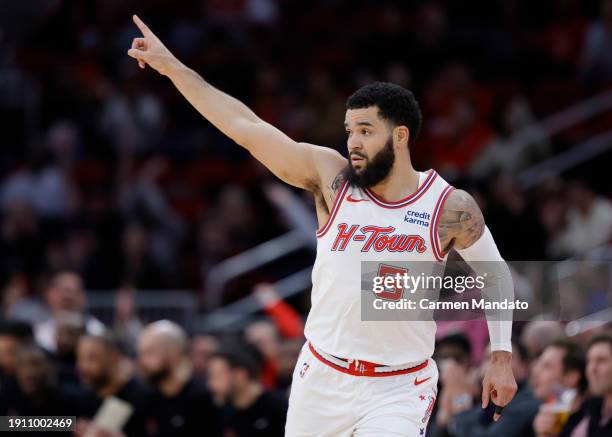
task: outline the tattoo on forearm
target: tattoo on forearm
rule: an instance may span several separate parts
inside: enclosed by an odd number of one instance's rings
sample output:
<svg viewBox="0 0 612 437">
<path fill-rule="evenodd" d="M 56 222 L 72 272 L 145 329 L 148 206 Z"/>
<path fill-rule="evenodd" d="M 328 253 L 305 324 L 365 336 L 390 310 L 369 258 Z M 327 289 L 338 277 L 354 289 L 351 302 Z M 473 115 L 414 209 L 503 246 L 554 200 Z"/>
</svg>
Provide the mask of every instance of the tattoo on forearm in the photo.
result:
<svg viewBox="0 0 612 437">
<path fill-rule="evenodd" d="M 445 251 L 449 250 L 453 245 L 459 248 L 466 248 L 479 239 L 483 232 L 485 224 L 483 215 L 475 201 L 468 193 L 462 190 L 454 190 L 449 196 L 440 217 L 438 233 L 441 244 Z"/>
</svg>

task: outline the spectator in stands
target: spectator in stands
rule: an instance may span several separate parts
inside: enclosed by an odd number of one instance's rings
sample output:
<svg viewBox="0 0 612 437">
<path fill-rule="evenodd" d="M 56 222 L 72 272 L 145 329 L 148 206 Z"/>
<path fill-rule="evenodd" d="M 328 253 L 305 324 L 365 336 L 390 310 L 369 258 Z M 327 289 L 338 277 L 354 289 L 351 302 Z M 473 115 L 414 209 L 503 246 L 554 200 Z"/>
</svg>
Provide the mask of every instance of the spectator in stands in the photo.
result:
<svg viewBox="0 0 612 437">
<path fill-rule="evenodd" d="M 292 382 L 292 377 L 295 366 L 305 341 L 303 337 L 292 339 L 286 339 L 282 340 L 279 348 L 277 384 L 277 389 L 284 390 L 289 394 L 289 390 Z"/>
<path fill-rule="evenodd" d="M 582 75 L 586 83 L 593 84 L 606 83 L 612 75 L 612 0 L 600 0 L 600 18 L 596 21 L 590 24 L 586 32 L 582 54 Z"/>
<path fill-rule="evenodd" d="M 83 383 L 92 388 L 102 400 L 112 396 L 116 397 L 129 403 L 134 409 L 130 418 L 124 428 L 125 433 L 130 436 L 147 436 L 146 424 L 147 404 L 151 392 L 139 380 L 135 378 L 132 364 L 122 353 L 119 345 L 114 338 L 107 334 L 98 336 L 86 335 L 81 337 L 78 344 L 77 353 L 77 359 L 79 375 Z"/>
<path fill-rule="evenodd" d="M 121 273 L 123 278 L 141 289 L 151 289 L 168 288 L 168 282 L 160 265 L 153 257 L 153 248 L 154 236 L 152 231 L 142 224 L 138 223 L 130 223 L 125 227 L 122 237 L 122 252 L 123 258 L 121 264 L 123 268 Z"/>
<path fill-rule="evenodd" d="M 31 275 L 39 271 L 42 263 L 41 248 L 43 241 L 41 233 L 41 220 L 34 210 L 29 200 L 22 198 L 11 200 L 7 205 L 7 191 L 12 191 L 5 185 L 11 185 L 9 177 L 2 190 L 2 200 L 5 204 L 2 209 L 2 215 L 0 219 L 0 249 L 3 255 L 3 262 L 0 268 L 1 272 L 7 274 L 17 271 L 22 271 Z M 15 185 L 22 185 L 18 181 Z"/>
<path fill-rule="evenodd" d="M 187 337 L 182 328 L 175 323 L 167 320 L 162 320 L 150 324 L 143 330 L 138 346 L 138 359 L 142 373 L 154 389 L 149 410 L 149 432 L 155 436 L 177 437 L 199 435 L 204 428 L 209 436 L 220 435 L 221 429 L 221 420 L 219 411 L 213 405 L 210 394 L 204 383 L 193 376 L 191 365 L 187 355 Z"/>
<path fill-rule="evenodd" d="M 236 437 L 251 437 L 264 436 L 268 437 L 283 436 L 287 409 L 287 399 L 282 393 L 274 393 L 265 389 L 260 380 L 260 374 L 263 358 L 257 349 L 251 345 L 235 345 L 230 349 L 222 349 L 211 357 L 209 368 L 209 384 L 216 398 L 222 401 L 226 405 L 224 417 L 225 432 Z"/>
<path fill-rule="evenodd" d="M 531 243 L 527 247 L 518 239 L 507 239 L 500 243 L 500 250 L 508 260 L 540 260 L 545 258 L 545 231 L 538 217 L 532 213 L 532 206 L 528 201 L 527 196 L 521 188 L 517 179 L 510 173 L 500 173 L 495 178 L 490 189 L 490 202 L 487 208 L 487 217 L 491 224 L 491 232 L 506 235 L 513 229 L 520 228 L 525 239 Z"/>
<path fill-rule="evenodd" d="M 33 340 L 33 334 L 31 326 L 27 323 L 14 321 L 5 321 L 0 324 L 0 389 L 5 378 L 14 376 L 16 368 L 16 356 L 20 346 L 25 343 Z"/>
<path fill-rule="evenodd" d="M 577 413 L 583 399 L 583 393 L 586 389 L 585 362 L 584 353 L 578 344 L 569 340 L 557 340 L 547 347 L 533 365 L 530 380 L 534 395 L 537 399 L 543 402 L 540 406 L 537 414 L 533 422 L 533 429 L 536 436 L 549 436 L 558 434 L 560 427 L 555 432 L 556 422 L 555 411 L 556 405 L 561 401 L 567 402 L 571 401 L 569 408 L 570 418 Z M 573 399 L 563 399 L 569 391 L 574 393 Z"/>
<path fill-rule="evenodd" d="M 261 305 L 266 314 L 274 323 L 280 336 L 291 339 L 294 338 L 300 338 L 303 336 L 304 324 L 300 316 L 294 308 L 282 299 L 272 284 L 264 283 L 260 283 L 254 287 L 253 292 L 254 296 Z"/>
<path fill-rule="evenodd" d="M 76 362 L 76 350 L 79 339 L 85 332 L 85 322 L 83 317 L 80 313 L 72 312 L 62 312 L 57 314 L 55 319 L 56 323 L 56 351 L 49 353 L 53 360 L 59 384 L 72 384 L 79 385 L 79 380 L 77 375 Z"/>
<path fill-rule="evenodd" d="M 97 319 L 93 316 L 85 312 L 87 303 L 82 281 L 80 276 L 77 273 L 69 271 L 61 271 L 53 276 L 45 292 L 45 297 L 50 313 L 50 317 L 45 321 L 40 323 L 35 326 L 35 336 L 37 343 L 50 352 L 54 352 L 58 349 L 56 341 L 57 337 L 57 318 L 64 312 L 71 312 L 83 314 L 85 331 L 90 334 L 102 334 L 106 327 Z"/>
<path fill-rule="evenodd" d="M 41 415 L 87 417 L 92 417 L 100 404 L 94 393 L 75 386 L 66 386 L 58 385 L 54 380 L 52 366 L 44 351 L 33 344 L 26 344 L 21 346 L 16 356 L 16 383 L 3 388 L 0 392 L 0 415 L 16 415 L 23 416 L 30 415 L 34 416 Z"/>
<path fill-rule="evenodd" d="M 448 360 L 450 361 L 454 361 L 459 364 L 468 367 L 471 363 L 471 344 L 465 335 L 461 333 L 450 333 L 438 341 L 435 349 L 436 359 L 441 365 Z"/>
<path fill-rule="evenodd" d="M 280 337 L 276 325 L 271 320 L 263 319 L 252 323 L 245 329 L 245 337 L 247 341 L 257 347 L 264 358 L 264 364 L 261 375 L 262 381 L 265 387 L 272 389 L 276 388 L 276 382 L 278 375 L 278 357 L 280 345 Z"/>
<path fill-rule="evenodd" d="M 25 273 L 17 272 L 11 275 L 1 291 L 1 304 L 0 308 L 3 318 L 8 319 L 21 320 L 31 325 L 44 320 L 47 318 L 48 312 L 42 301 L 35 296 L 30 295 L 29 278 Z"/>
<path fill-rule="evenodd" d="M 498 172 L 505 173 L 511 173 L 517 170 L 535 162 L 537 158 L 541 159 L 549 153 L 549 144 L 545 139 L 535 142 L 531 141 L 522 150 L 516 150 L 515 145 L 512 141 L 512 136 L 536 121 L 528 100 L 522 95 L 517 95 L 507 99 L 499 99 L 493 109 L 491 124 L 495 131 L 495 135 L 484 150 L 477 157 L 472 164 L 470 170 L 471 176 L 481 179 Z"/>
<path fill-rule="evenodd" d="M 257 346 L 266 359 L 262 379 L 267 388 L 287 389 L 290 385 L 294 366 L 304 341 L 303 342 L 304 323 L 300 315 L 292 306 L 282 299 L 273 285 L 266 283 L 260 283 L 254 287 L 253 294 L 270 320 L 257 321 L 247 328 L 246 335 L 247 340 Z"/>
<path fill-rule="evenodd" d="M 494 404 L 490 404 L 485 410 L 479 404 L 470 410 L 459 414 L 449 422 L 449 428 L 453 436 L 462 437 L 492 437 L 496 436 L 513 437 L 528 437 L 532 435 L 532 422 L 538 410 L 539 402 L 533 396 L 532 392 L 527 383 L 529 371 L 529 359 L 526 348 L 517 341 L 513 340 L 512 370 L 517 381 L 518 389 L 517 393 L 510 404 L 505 408 L 501 417 L 497 422 L 493 421 Z M 485 362 L 483 367 L 487 366 L 489 362 Z M 482 369 L 483 375 L 486 369 Z"/>
<path fill-rule="evenodd" d="M 190 353 L 193 369 L 194 376 L 206 380 L 208 373 L 208 368 L 211 357 L 219 348 L 219 341 L 215 336 L 206 334 L 198 334 L 191 339 L 190 348 Z"/>
<path fill-rule="evenodd" d="M 549 250 L 553 256 L 560 257 L 578 255 L 583 255 L 591 249 L 610 242 L 612 235 L 612 202 L 606 198 L 598 195 L 582 181 L 576 180 L 568 184 L 567 191 L 570 206 L 567 216 L 567 224 L 560 234 L 551 242 Z"/>
<path fill-rule="evenodd" d="M 143 328 L 143 324 L 139 318 L 137 313 L 136 290 L 130 285 L 125 285 L 117 291 L 115 298 L 115 306 L 114 321 L 112 325 L 112 332 L 114 337 L 125 352 L 131 356 L 135 356 L 135 346 Z"/>
<path fill-rule="evenodd" d="M 612 435 L 612 333 L 608 332 L 594 336 L 590 341 L 587 352 L 587 363 L 586 374 L 590 393 L 594 397 L 585 399 L 578 412 L 569 417 L 567 423 L 558 435 L 562 437 L 602 437 Z M 558 415 L 548 409 L 540 414 L 540 426 L 542 430 L 541 435 L 552 436 L 557 435 L 553 432 L 558 422 Z"/>
<path fill-rule="evenodd" d="M 523 329 L 521 336 L 521 342 L 527 349 L 530 359 L 536 359 L 548 345 L 552 344 L 554 341 L 565 338 L 565 333 L 560 323 L 556 321 L 536 320 L 528 323 Z"/>
<path fill-rule="evenodd" d="M 474 404 L 474 400 L 479 394 L 479 383 L 477 371 L 471 364 L 471 346 L 466 336 L 460 333 L 450 334 L 439 340 L 436 346 L 436 358 L 440 371 L 440 387 L 438 395 L 437 409 L 430 422 L 429 436 L 439 437 L 447 435 L 449 422 L 454 416 L 460 412 L 469 410 Z"/>
</svg>

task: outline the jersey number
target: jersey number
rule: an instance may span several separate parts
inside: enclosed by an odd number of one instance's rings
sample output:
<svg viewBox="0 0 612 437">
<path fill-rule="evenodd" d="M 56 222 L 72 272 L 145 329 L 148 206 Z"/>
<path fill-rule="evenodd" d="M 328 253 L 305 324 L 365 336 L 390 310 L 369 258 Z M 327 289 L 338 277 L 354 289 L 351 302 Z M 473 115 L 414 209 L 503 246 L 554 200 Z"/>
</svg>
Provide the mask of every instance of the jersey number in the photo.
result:
<svg viewBox="0 0 612 437">
<path fill-rule="evenodd" d="M 378 298 L 394 301 L 398 301 L 401 299 L 404 289 L 403 287 L 399 287 L 396 283 L 394 286 L 376 294 Z M 403 276 L 408 270 L 404 268 L 401 268 L 384 264 L 379 264 L 378 273 L 376 274 L 380 277 L 385 277 L 390 276 L 394 277 L 398 274 Z"/>
</svg>

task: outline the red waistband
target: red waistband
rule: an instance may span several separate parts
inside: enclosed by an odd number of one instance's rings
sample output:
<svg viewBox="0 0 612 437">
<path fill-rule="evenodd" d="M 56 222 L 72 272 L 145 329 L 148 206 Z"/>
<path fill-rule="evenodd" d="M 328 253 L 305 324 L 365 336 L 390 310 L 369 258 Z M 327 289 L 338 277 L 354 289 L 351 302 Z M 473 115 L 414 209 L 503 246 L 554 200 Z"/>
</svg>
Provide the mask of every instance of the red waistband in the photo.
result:
<svg viewBox="0 0 612 437">
<path fill-rule="evenodd" d="M 315 349 L 309 341 L 308 345 L 311 352 L 318 360 L 340 372 L 356 376 L 364 376 L 377 377 L 392 376 L 416 372 L 425 368 L 428 364 L 428 359 L 417 365 L 403 369 L 384 371 L 388 366 L 370 362 L 358 360 L 349 360 L 333 357 L 346 363 L 348 367 L 346 368 L 338 365 L 328 360 L 319 353 Z M 380 370 L 377 373 L 376 369 Z"/>
</svg>

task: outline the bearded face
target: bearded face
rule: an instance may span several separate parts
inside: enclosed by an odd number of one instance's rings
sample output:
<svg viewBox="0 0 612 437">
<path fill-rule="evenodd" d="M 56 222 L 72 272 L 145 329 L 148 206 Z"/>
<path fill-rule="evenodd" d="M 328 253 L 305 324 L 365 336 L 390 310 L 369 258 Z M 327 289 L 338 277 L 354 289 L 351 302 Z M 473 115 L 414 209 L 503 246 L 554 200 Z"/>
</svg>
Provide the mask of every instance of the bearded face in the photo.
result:
<svg viewBox="0 0 612 437">
<path fill-rule="evenodd" d="M 348 163 L 344 170 L 344 174 L 345 178 L 351 186 L 357 187 L 362 189 L 372 187 L 385 180 L 388 176 L 392 168 L 395 161 L 395 155 L 393 149 L 393 141 L 390 134 L 384 147 L 372 157 L 368 157 L 366 153 L 359 151 L 351 151 L 349 158 L 357 157 L 362 159 L 364 163 L 360 164 L 360 168 L 356 169 L 351 158 Z"/>
<path fill-rule="evenodd" d="M 77 348 L 77 366 L 79 375 L 82 381 L 97 391 L 107 386 L 111 378 L 110 372 L 112 371 L 111 366 L 112 358 L 109 350 L 100 342 L 88 338 L 84 338 L 79 341 Z"/>
<path fill-rule="evenodd" d="M 163 381 L 168 378 L 171 372 L 171 367 L 169 363 L 163 363 L 161 367 L 147 371 L 143 372 L 146 379 L 154 386 L 159 384 Z"/>
<path fill-rule="evenodd" d="M 138 347 L 138 361 L 141 372 L 144 378 L 148 380 L 152 385 L 156 385 L 163 381 L 171 374 L 172 368 L 172 363 L 170 351 L 168 349 L 168 345 L 163 342 L 156 335 L 148 334 L 144 334 L 140 339 Z"/>
</svg>

